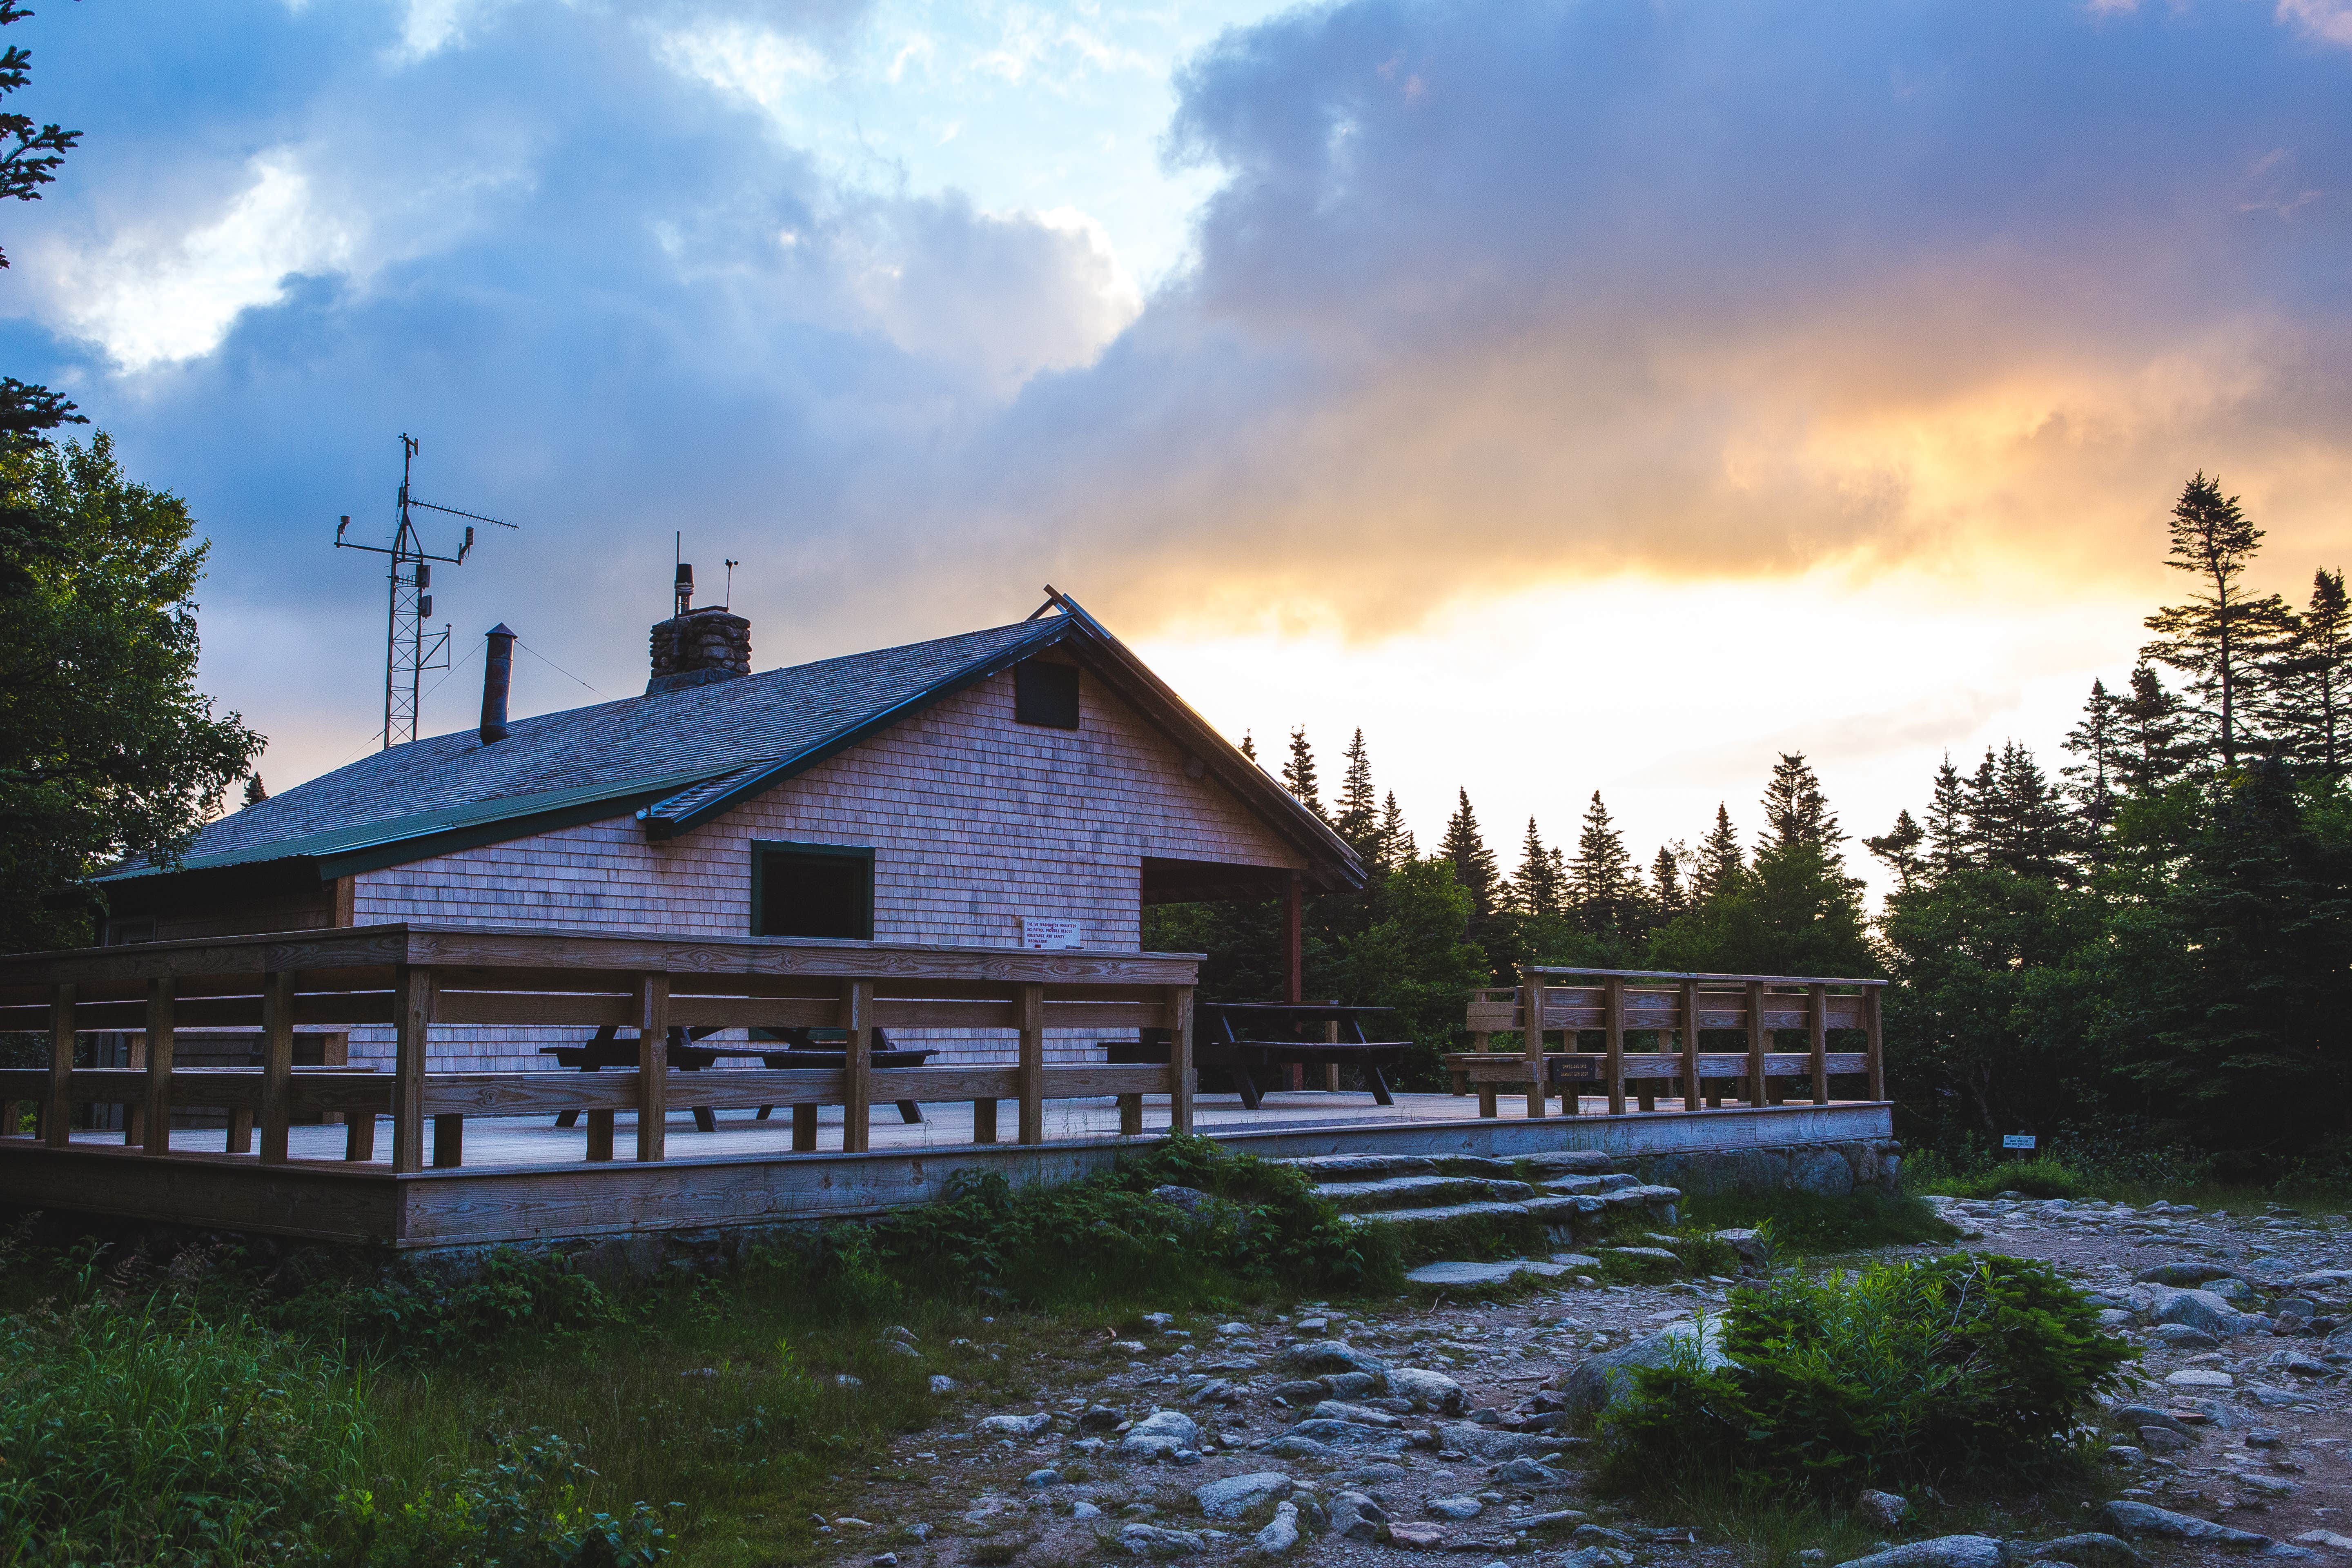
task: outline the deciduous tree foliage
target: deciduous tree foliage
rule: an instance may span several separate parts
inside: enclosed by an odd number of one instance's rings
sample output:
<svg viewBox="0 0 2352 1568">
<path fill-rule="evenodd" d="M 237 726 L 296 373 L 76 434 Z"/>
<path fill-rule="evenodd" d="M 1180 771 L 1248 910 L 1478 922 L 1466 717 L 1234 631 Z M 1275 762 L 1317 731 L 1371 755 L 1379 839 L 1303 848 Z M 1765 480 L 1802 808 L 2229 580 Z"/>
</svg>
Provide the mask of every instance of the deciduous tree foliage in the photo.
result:
<svg viewBox="0 0 2352 1568">
<path fill-rule="evenodd" d="M 17 437 L 0 448 L 0 952 L 72 944 L 89 939 L 89 900 L 74 897 L 97 869 L 123 856 L 177 857 L 250 766 L 264 743 L 236 714 L 217 715 L 194 685 L 199 641 L 194 598 L 206 548 L 190 542 L 194 524 L 181 499 L 126 479 L 103 432 L 86 444 L 58 447 Z"/>
</svg>

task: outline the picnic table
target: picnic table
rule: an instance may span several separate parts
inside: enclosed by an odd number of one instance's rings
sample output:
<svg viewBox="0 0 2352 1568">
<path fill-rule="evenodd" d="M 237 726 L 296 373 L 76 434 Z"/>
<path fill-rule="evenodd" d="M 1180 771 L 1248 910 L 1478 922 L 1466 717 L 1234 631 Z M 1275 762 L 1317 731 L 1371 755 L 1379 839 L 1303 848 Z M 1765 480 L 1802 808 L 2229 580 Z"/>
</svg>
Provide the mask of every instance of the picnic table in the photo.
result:
<svg viewBox="0 0 2352 1568">
<path fill-rule="evenodd" d="M 1394 1014 L 1394 1008 L 1349 1005 L 1334 1002 L 1196 1004 L 1195 1065 L 1228 1068 L 1246 1109 L 1257 1110 L 1263 1098 L 1252 1077 L 1253 1068 L 1294 1066 L 1353 1067 L 1361 1069 L 1379 1106 L 1394 1104 L 1383 1069 L 1402 1064 L 1412 1042 L 1371 1040 L 1365 1028 L 1366 1021 Z"/>
<path fill-rule="evenodd" d="M 837 1035 L 842 1032 L 799 1028 L 776 1031 L 776 1042 L 754 1041 L 743 1046 L 702 1046 L 694 1042 L 718 1031 L 676 1027 L 670 1031 L 667 1060 L 671 1068 L 686 1072 L 701 1071 L 725 1058 L 755 1058 L 765 1068 L 840 1069 L 847 1065 L 846 1046 L 829 1049 L 814 1040 L 818 1032 Z M 562 1066 L 593 1073 L 604 1068 L 634 1068 L 639 1065 L 639 1040 L 617 1038 L 617 1026 L 605 1026 L 590 1040 L 578 1045 L 541 1047 L 538 1054 L 552 1056 Z M 877 1068 L 923 1067 L 937 1053 L 935 1048 L 891 1046 L 884 1029 L 874 1030 L 871 1065 Z M 702 1131 L 716 1131 L 715 1110 L 708 1105 L 692 1109 L 696 1126 Z M 921 1123 L 918 1104 L 903 1100 L 896 1102 L 904 1123 Z M 578 1110 L 558 1112 L 555 1124 L 561 1128 L 577 1125 Z M 755 1121 L 768 1121 L 774 1107 L 758 1105 Z"/>
</svg>

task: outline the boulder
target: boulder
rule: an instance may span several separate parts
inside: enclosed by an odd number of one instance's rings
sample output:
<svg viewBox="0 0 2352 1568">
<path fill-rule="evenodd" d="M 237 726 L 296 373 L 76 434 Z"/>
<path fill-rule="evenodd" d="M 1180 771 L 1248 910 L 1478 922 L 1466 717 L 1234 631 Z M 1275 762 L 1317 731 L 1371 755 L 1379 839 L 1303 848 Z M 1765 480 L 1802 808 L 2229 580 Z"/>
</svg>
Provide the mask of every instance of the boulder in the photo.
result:
<svg viewBox="0 0 2352 1568">
<path fill-rule="evenodd" d="M 1757 1229 L 1745 1227 L 1718 1230 L 1711 1233 L 1711 1239 L 1729 1247 L 1746 1266 L 1760 1268 L 1769 1264 L 1771 1249 L 1768 1239 Z"/>
<path fill-rule="evenodd" d="M 1546 1260 L 1522 1258 L 1496 1262 L 1443 1261 L 1423 1265 L 1407 1272 L 1408 1282 L 1427 1286 L 1478 1287 L 1506 1284 L 1519 1277 L 1555 1278 L 1568 1272 L 1568 1266 Z"/>
<path fill-rule="evenodd" d="M 2009 1560 L 2000 1542 L 1992 1537 L 1965 1534 L 1941 1537 L 1906 1543 L 1842 1563 L 1839 1568 L 2004 1568 Z"/>
<path fill-rule="evenodd" d="M 1386 1373 L 1385 1382 L 1388 1392 L 1407 1401 L 1412 1409 L 1447 1415 L 1461 1415 L 1465 1407 L 1465 1394 L 1457 1381 L 1434 1371 L 1417 1368 L 1392 1368 Z"/>
<path fill-rule="evenodd" d="M 2207 1260 L 2179 1260 L 2157 1265 L 2140 1271 L 2135 1277 L 2137 1281 L 2179 1288 L 2191 1288 L 2202 1286 L 2211 1281 L 2232 1277 L 2235 1271 L 2229 1266 Z"/>
<path fill-rule="evenodd" d="M 1858 1495 L 1855 1504 L 1856 1512 L 1885 1529 L 1893 1530 L 1911 1512 L 1911 1506 L 1906 1499 L 1898 1494 L 1868 1489 Z"/>
<path fill-rule="evenodd" d="M 1369 1495 L 1358 1490 L 1344 1490 L 1337 1494 L 1330 1507 L 1331 1534 L 1341 1539 L 1362 1542 L 1375 1541 L 1388 1521 L 1388 1515 Z"/>
<path fill-rule="evenodd" d="M 1277 1361 L 1284 1371 L 1307 1375 L 1360 1373 L 1376 1375 L 1386 1371 L 1385 1363 L 1357 1352 L 1346 1341 L 1326 1339 L 1286 1346 Z"/>
<path fill-rule="evenodd" d="M 1286 1500 L 1278 1505 L 1274 1519 L 1255 1535 L 1253 1545 L 1259 1552 L 1271 1556 L 1286 1555 L 1300 1544 L 1299 1510 L 1296 1503 Z"/>
<path fill-rule="evenodd" d="M 2144 1568 L 2149 1560 L 2128 1543 L 2112 1534 L 2084 1532 L 2038 1542 L 2010 1542 L 2011 1560 L 2029 1563 L 2047 1562 L 2069 1564 L 2071 1568 Z"/>
<path fill-rule="evenodd" d="M 1391 1545 L 1409 1550 L 1433 1550 L 1442 1546 L 1445 1539 L 1444 1531 L 1438 1525 L 1420 1523 L 1391 1523 L 1388 1530 L 1388 1540 Z"/>
<path fill-rule="evenodd" d="M 1475 1518 L 1484 1512 L 1485 1505 L 1479 1499 L 1470 1496 L 1452 1496 L 1431 1499 L 1425 1505 L 1426 1510 L 1433 1518 L 1450 1521 L 1465 1521 Z"/>
<path fill-rule="evenodd" d="M 1197 1217 L 1217 1202 L 1213 1196 L 1201 1189 L 1171 1184 L 1155 1187 L 1150 1195 L 1154 1199 L 1170 1205 Z"/>
<path fill-rule="evenodd" d="M 1213 1519 L 1235 1519 L 1243 1516 L 1270 1499 L 1287 1495 L 1294 1485 L 1287 1475 L 1278 1471 L 1260 1471 L 1220 1479 L 1197 1488 L 1194 1494 L 1205 1516 Z"/>
<path fill-rule="evenodd" d="M 1325 1400 L 1317 1404 L 1304 1419 L 1328 1420 L 1349 1422 L 1375 1426 L 1394 1427 L 1402 1424 L 1398 1416 L 1390 1413 L 1335 1400 Z"/>
<path fill-rule="evenodd" d="M 2219 1295 L 2208 1289 L 2151 1285 L 2145 1287 L 2149 1298 L 2148 1316 L 2158 1323 L 2182 1324 L 2220 1337 L 2242 1332 L 2248 1326 L 2243 1315 Z"/>
<path fill-rule="evenodd" d="M 1264 1451 L 1276 1458 L 1293 1459 L 1335 1459 L 1339 1457 L 1332 1448 L 1322 1443 L 1290 1433 L 1285 1433 L 1267 1442 Z"/>
<path fill-rule="evenodd" d="M 2231 1373 L 2212 1368 L 2198 1367 L 2179 1370 L 2168 1375 L 2165 1380 L 2167 1385 L 2187 1389 L 2229 1389 L 2235 1386 L 2235 1380 Z"/>
<path fill-rule="evenodd" d="M 2112 1500 L 2105 1506 L 2106 1514 L 2120 1534 L 2126 1536 L 2152 1536 L 2165 1539 L 2198 1542 L 2212 1545 L 2252 1548 L 2269 1544 L 2270 1537 L 2126 1500 Z"/>
<path fill-rule="evenodd" d="M 1199 1442 L 1199 1427 L 1192 1418 L 1179 1412 L 1159 1407 L 1132 1427 L 1119 1444 L 1119 1451 L 1131 1457 L 1148 1458 L 1170 1458 L 1181 1449 L 1196 1449 Z"/>
<path fill-rule="evenodd" d="M 1723 1331 L 1719 1319 L 1679 1321 L 1616 1351 L 1587 1358 L 1559 1380 L 1564 1408 L 1574 1414 L 1596 1410 L 1610 1405 L 1632 1385 L 1633 1368 L 1659 1367 L 1688 1347 L 1695 1347 L 1701 1366 L 1713 1371 L 1730 1363 L 1721 1349 Z"/>
<path fill-rule="evenodd" d="M 989 1436 L 1020 1437 L 1034 1436 L 1052 1427 L 1053 1417 L 1050 1413 L 1041 1411 L 1030 1415 L 993 1415 L 983 1418 L 975 1425 L 975 1432 Z"/>
<path fill-rule="evenodd" d="M 2179 1323 L 2158 1323 L 2148 1331 L 2152 1339 L 2176 1351 L 2202 1351 L 2217 1348 L 2221 1341 L 2204 1330 Z"/>
<path fill-rule="evenodd" d="M 1564 1487 L 1570 1482 L 1568 1475 L 1529 1458 L 1517 1458 L 1507 1461 L 1497 1468 L 1491 1478 L 1496 1485 L 1554 1489 Z"/>
<path fill-rule="evenodd" d="M 1318 1380 L 1330 1396 L 1345 1400 L 1356 1400 L 1377 1394 L 1384 1385 L 1385 1373 L 1379 1372 L 1349 1372 L 1328 1374 Z"/>
<path fill-rule="evenodd" d="M 1385 1427 L 1340 1419 L 1308 1418 L 1294 1426 L 1286 1436 L 1304 1438 L 1336 1452 L 1400 1452 L 1409 1446 L 1409 1435 L 1392 1424 Z"/>
<path fill-rule="evenodd" d="M 2300 1289 L 2326 1291 L 2352 1287 L 2352 1269 L 2332 1269 L 2303 1273 L 2293 1276 L 2289 1282 L 2294 1288 Z"/>
<path fill-rule="evenodd" d="M 1165 1559 L 1187 1555 L 1205 1550 L 1209 1542 L 1202 1534 L 1136 1522 L 1122 1527 L 1118 1537 L 1119 1546 L 1133 1556 Z"/>
<path fill-rule="evenodd" d="M 1459 1451 L 1491 1462 L 1556 1453 L 1576 1440 L 1541 1433 L 1516 1433 L 1472 1424 L 1440 1425 L 1436 1429 L 1441 1448 Z"/>
<path fill-rule="evenodd" d="M 1793 1152 L 1790 1160 L 1788 1185 L 1794 1190 L 1828 1197 L 1850 1196 L 1854 1186 L 1852 1166 L 1843 1153 L 1833 1149 L 1816 1149 Z"/>
</svg>

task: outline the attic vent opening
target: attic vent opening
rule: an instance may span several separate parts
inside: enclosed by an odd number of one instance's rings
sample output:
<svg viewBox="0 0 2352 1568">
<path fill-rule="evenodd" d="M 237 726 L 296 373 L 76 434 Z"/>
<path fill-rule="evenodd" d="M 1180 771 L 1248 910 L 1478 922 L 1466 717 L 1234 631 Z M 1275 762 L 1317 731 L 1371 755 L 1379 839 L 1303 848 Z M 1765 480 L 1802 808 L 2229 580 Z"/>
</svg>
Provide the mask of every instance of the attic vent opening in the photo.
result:
<svg viewBox="0 0 2352 1568">
<path fill-rule="evenodd" d="M 1079 672 L 1074 666 L 1031 659 L 1014 667 L 1015 721 L 1023 724 L 1072 731 L 1080 728 Z"/>
</svg>

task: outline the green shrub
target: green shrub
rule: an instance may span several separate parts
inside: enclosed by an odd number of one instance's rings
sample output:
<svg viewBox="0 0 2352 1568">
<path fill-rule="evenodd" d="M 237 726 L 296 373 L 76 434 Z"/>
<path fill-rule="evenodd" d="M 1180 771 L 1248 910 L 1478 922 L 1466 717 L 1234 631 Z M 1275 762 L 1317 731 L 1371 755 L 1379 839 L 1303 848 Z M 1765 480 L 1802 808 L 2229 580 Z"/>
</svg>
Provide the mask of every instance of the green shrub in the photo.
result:
<svg viewBox="0 0 2352 1568">
<path fill-rule="evenodd" d="M 43 1307 L 0 1321 L 0 1562 L 226 1565 L 315 1559 L 356 1473 L 368 1426 L 358 1382 L 331 1362 L 241 1317 L 214 1323 L 183 1314 L 161 1297 L 137 1306 L 115 1304 L 96 1294 L 84 1269 L 79 1303 L 64 1311 Z"/>
<path fill-rule="evenodd" d="M 467 1278 L 449 1279 L 415 1268 L 386 1271 L 372 1283 L 326 1282 L 265 1308 L 273 1322 L 307 1336 L 338 1339 L 374 1354 L 443 1356 L 489 1353 L 517 1335 L 560 1335 L 580 1332 L 617 1320 L 618 1312 L 595 1281 L 551 1259 L 500 1247 L 482 1256 Z"/>
<path fill-rule="evenodd" d="M 1950 1242 L 1959 1234 L 1916 1195 L 1886 1194 L 1872 1187 L 1836 1198 L 1790 1190 L 1754 1194 L 1714 1194 L 1685 1199 L 1685 1225 L 1698 1232 L 1739 1227 L 1767 1230 L 1773 1247 L 1781 1253 L 1812 1257 L 1893 1246 Z"/>
<path fill-rule="evenodd" d="M 1694 1349 L 1664 1367 L 1637 1372 L 1633 1388 L 1602 1420 L 1605 1470 L 1618 1484 L 1652 1488 L 1733 1476 L 1745 1488 L 1831 1495 L 1865 1485 L 1894 1487 L 1963 1475 L 1973 1479 L 2032 1472 L 2064 1452 L 2079 1405 L 2121 1383 L 2121 1370 L 2137 1352 L 2097 1330 L 2094 1309 L 2047 1264 L 1958 1254 L 1810 1279 L 1792 1275 L 1734 1292 L 1723 1319 L 1726 1367 L 1703 1370 Z"/>
<path fill-rule="evenodd" d="M 1920 1172 L 1913 1189 L 1967 1198 L 1987 1198 L 2004 1192 L 2018 1192 L 2031 1198 L 2080 1199 L 2093 1194 L 2094 1178 L 2075 1165 L 2049 1155 L 2040 1155 L 2033 1159 L 1996 1162 L 1976 1165 L 1963 1172 Z"/>
<path fill-rule="evenodd" d="M 582 1493 L 594 1476 L 566 1440 L 551 1431 L 500 1434 L 492 1464 L 466 1469 L 446 1485 L 431 1489 L 387 1516 L 380 1514 L 369 1494 L 354 1493 L 350 1526 L 367 1562 L 387 1568 L 639 1568 L 669 1555 L 669 1538 L 656 1510 L 641 1500 L 625 1517 L 594 1511 L 582 1501 Z"/>
</svg>

